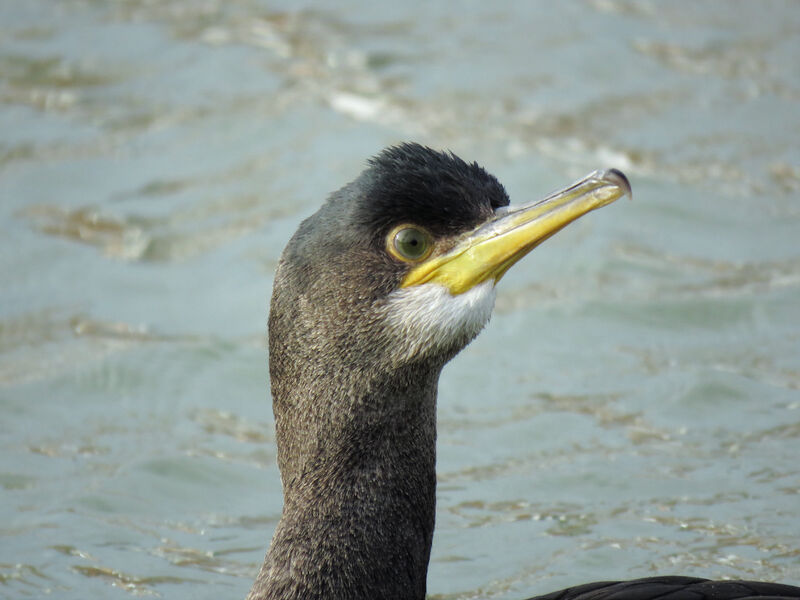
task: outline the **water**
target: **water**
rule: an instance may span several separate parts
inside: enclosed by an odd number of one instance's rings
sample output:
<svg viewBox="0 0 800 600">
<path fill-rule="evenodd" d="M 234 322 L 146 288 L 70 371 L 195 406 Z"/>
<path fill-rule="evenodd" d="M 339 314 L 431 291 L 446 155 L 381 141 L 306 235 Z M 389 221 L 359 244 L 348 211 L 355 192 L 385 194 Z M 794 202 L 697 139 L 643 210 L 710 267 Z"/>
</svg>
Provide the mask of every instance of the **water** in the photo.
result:
<svg viewBox="0 0 800 600">
<path fill-rule="evenodd" d="M 788 2 L 660 3 L 630 0 L 518 4 L 339 3 L 334 11 L 325 3 L 118 0 L 0 0 L 0 515 L 0 597 L 81 597 L 244 598 L 281 510 L 266 372 L 265 323 L 273 269 L 287 237 L 330 191 L 353 178 L 379 148 L 408 138 L 452 150 L 497 174 L 517 202 L 539 197 L 598 167 L 618 167 L 630 175 L 635 197 L 588 216 L 536 250 L 502 280 L 495 317 L 484 334 L 445 370 L 440 389 L 438 522 L 428 585 L 432 598 L 517 598 L 584 581 L 673 573 L 800 582 L 800 202 L 800 5 Z"/>
</svg>

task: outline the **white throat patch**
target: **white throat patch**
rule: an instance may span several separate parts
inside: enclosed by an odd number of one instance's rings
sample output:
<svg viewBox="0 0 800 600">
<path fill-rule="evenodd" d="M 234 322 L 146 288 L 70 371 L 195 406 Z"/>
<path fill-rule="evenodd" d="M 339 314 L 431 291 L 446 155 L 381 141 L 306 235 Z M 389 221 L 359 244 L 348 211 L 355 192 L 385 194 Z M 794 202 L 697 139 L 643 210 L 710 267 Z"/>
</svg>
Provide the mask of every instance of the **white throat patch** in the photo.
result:
<svg viewBox="0 0 800 600">
<path fill-rule="evenodd" d="M 461 340 L 466 343 L 475 337 L 488 322 L 493 309 L 496 295 L 494 280 L 490 279 L 455 297 L 445 286 L 430 283 L 399 289 L 391 293 L 383 310 L 390 332 L 396 341 L 402 341 L 405 347 L 404 358 L 408 359 L 429 349 L 444 346 L 450 346 L 454 341 Z"/>
</svg>

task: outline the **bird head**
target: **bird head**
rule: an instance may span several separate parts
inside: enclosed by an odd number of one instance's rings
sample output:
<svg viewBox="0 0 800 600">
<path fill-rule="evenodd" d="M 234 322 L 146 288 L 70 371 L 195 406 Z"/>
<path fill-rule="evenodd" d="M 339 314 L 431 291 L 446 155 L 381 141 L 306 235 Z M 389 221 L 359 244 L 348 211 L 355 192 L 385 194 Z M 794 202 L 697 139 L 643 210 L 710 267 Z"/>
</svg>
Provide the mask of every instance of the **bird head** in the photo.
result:
<svg viewBox="0 0 800 600">
<path fill-rule="evenodd" d="M 273 351 L 286 352 L 289 330 L 303 343 L 290 345 L 327 358 L 342 357 L 341 368 L 356 368 L 368 364 L 389 369 L 420 361 L 433 361 L 441 366 L 478 334 L 490 318 L 495 296 L 495 286 L 510 267 L 540 243 L 587 212 L 610 203 L 631 191 L 626 178 L 618 171 L 597 171 L 573 185 L 540 201 L 511 208 L 505 188 L 479 165 L 417 144 L 404 144 L 386 149 L 370 161 L 367 169 L 355 180 L 330 196 L 319 211 L 302 223 L 285 250 L 276 277 L 270 323 Z"/>
</svg>

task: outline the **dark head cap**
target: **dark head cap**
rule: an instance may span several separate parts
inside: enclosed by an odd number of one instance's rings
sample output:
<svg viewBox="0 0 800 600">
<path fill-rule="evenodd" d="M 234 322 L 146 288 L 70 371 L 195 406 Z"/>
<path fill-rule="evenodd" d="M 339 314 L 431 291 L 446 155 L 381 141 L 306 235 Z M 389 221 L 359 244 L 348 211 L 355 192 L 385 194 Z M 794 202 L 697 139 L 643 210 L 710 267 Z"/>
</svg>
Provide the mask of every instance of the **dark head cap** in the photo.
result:
<svg viewBox="0 0 800 600">
<path fill-rule="evenodd" d="M 370 166 L 355 183 L 366 192 L 359 196 L 359 215 L 364 224 L 380 235 L 384 235 L 392 227 L 401 223 L 413 223 L 425 226 L 435 237 L 450 236 L 472 229 L 492 216 L 496 209 L 510 203 L 503 185 L 476 163 L 468 163 L 449 152 L 440 152 L 418 144 L 408 143 L 388 148 L 369 161 Z"/>
<path fill-rule="evenodd" d="M 386 250 L 386 237 L 393 227 L 403 224 L 420 225 L 430 232 L 436 242 L 470 231 L 491 217 L 497 208 L 508 205 L 509 199 L 502 185 L 479 165 L 466 162 L 449 152 L 440 152 L 415 143 L 406 143 L 386 149 L 369 161 L 369 166 L 355 180 L 332 194 L 317 212 L 303 222 L 287 246 L 282 259 L 282 271 L 290 265 L 293 273 L 292 291 L 296 294 L 322 280 L 327 281 L 336 293 L 354 298 L 383 296 L 398 286 L 410 266 L 391 257 Z"/>
</svg>

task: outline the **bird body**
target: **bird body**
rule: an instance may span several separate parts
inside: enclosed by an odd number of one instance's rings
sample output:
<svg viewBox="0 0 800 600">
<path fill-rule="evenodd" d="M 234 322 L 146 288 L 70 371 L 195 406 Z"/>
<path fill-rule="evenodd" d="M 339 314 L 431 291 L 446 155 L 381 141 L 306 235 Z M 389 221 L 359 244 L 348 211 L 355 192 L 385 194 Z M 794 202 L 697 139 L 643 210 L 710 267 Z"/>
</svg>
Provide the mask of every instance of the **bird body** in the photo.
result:
<svg viewBox="0 0 800 600">
<path fill-rule="evenodd" d="M 627 180 L 617 171 L 598 172 L 542 201 L 512 208 L 502 184 L 476 164 L 411 143 L 382 151 L 358 178 L 330 196 L 319 211 L 304 221 L 285 248 L 276 273 L 269 319 L 270 374 L 284 506 L 267 555 L 248 600 L 337 599 L 424 599 L 435 514 L 436 397 L 440 370 L 481 331 L 491 316 L 497 280 L 524 254 L 581 215 L 631 192 Z M 770 584 L 731 584 L 684 578 L 657 579 L 591 584 L 541 597 L 556 600 L 675 598 L 745 598 L 741 593 L 800 598 L 800 588 Z"/>
<path fill-rule="evenodd" d="M 785 600 L 800 597 L 800 588 L 777 583 L 729 580 L 718 581 L 682 576 L 661 576 L 622 581 L 597 582 L 585 584 L 529 599 L 530 600 L 756 600 Z"/>
</svg>

